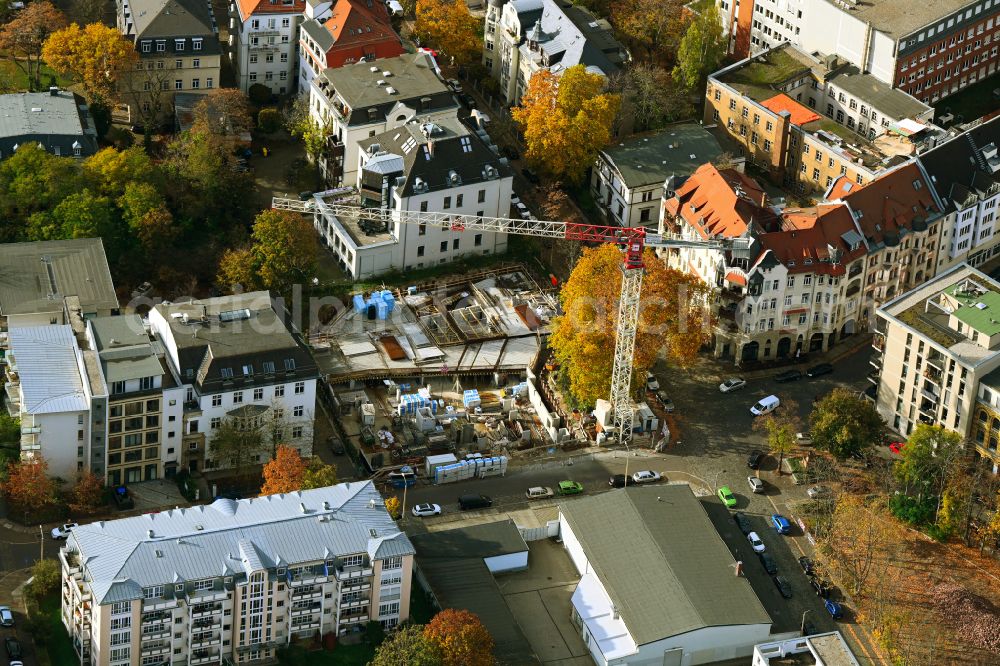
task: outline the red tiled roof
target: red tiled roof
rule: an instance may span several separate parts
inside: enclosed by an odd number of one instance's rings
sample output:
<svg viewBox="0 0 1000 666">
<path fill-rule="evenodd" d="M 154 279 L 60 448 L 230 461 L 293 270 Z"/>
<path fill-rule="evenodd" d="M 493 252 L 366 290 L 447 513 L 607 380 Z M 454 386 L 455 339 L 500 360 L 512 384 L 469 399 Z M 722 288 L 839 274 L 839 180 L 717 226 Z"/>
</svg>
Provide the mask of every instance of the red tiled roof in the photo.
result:
<svg viewBox="0 0 1000 666">
<path fill-rule="evenodd" d="M 776 113 L 783 111 L 787 111 L 791 114 L 789 121 L 795 125 L 800 126 L 820 119 L 820 116 L 814 111 L 797 102 L 788 96 L 782 93 L 761 102 L 762 106 Z"/>
<path fill-rule="evenodd" d="M 254 14 L 302 14 L 305 10 L 305 0 L 238 0 L 241 18 L 245 21 L 250 16 Z"/>
<path fill-rule="evenodd" d="M 675 217 L 681 217 L 704 238 L 719 236 L 730 238 L 743 235 L 751 221 L 760 222 L 777 216 L 766 206 L 766 194 L 753 179 L 732 169 L 718 170 L 709 162 L 698 168 L 677 190 L 674 197 L 664 204 L 666 212 Z"/>
<path fill-rule="evenodd" d="M 843 275 L 846 265 L 866 252 L 863 242 L 853 251 L 842 236 L 857 229 L 848 207 L 838 203 L 827 203 L 808 209 L 784 209 L 783 214 L 784 224 L 781 229 L 761 234 L 759 239 L 763 248 L 771 253 L 791 273 L 809 272 L 834 275 Z M 831 262 L 831 249 L 839 255 L 836 263 Z"/>
<path fill-rule="evenodd" d="M 725 280 L 734 284 L 737 284 L 741 286 L 747 286 L 747 281 L 745 277 L 741 274 L 735 271 L 728 271 L 725 277 Z"/>
<path fill-rule="evenodd" d="M 395 57 L 404 53 L 400 38 L 392 29 L 388 12 L 384 3 L 380 1 L 352 0 L 337 0 L 328 19 L 322 25 L 334 38 L 334 44 L 327 52 L 327 67 L 338 67 L 344 64 L 348 57 L 359 61 L 364 55 L 371 54 L 377 59 Z"/>
</svg>

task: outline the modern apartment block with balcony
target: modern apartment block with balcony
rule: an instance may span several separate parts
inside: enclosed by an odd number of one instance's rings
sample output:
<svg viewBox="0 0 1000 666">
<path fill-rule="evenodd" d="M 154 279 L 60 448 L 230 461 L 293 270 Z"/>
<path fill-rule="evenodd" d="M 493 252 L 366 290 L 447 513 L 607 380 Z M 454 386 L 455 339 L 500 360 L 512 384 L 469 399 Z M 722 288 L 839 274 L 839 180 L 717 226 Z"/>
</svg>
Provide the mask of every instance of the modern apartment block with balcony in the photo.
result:
<svg viewBox="0 0 1000 666">
<path fill-rule="evenodd" d="M 457 118 L 458 103 L 439 76 L 435 62 L 429 54 L 417 53 L 391 58 L 347 64 L 337 68 L 327 68 L 311 82 L 309 101 L 310 115 L 319 124 L 327 129 L 329 136 L 327 149 L 318 161 L 325 180 L 331 186 L 355 183 L 358 164 L 358 142 L 415 120 L 421 123 L 440 123 Z"/>
<path fill-rule="evenodd" d="M 183 392 L 183 420 L 166 430 L 167 439 L 181 438 L 180 467 L 190 472 L 231 467 L 233 460 L 213 453 L 211 443 L 214 435 L 226 424 L 241 431 L 258 433 L 259 450 L 250 454 L 250 463 L 266 463 L 277 442 L 293 446 L 305 457 L 311 456 L 318 370 L 310 354 L 283 317 L 284 310 L 272 302 L 269 292 L 250 292 L 243 294 L 158 305 L 149 312 L 150 328 L 164 348 L 166 362 Z"/>
<path fill-rule="evenodd" d="M 906 436 L 920 423 L 940 425 L 968 437 L 976 408 L 980 382 L 1000 366 L 1000 283 L 966 264 L 960 264 L 886 303 L 878 310 L 873 342 L 875 349 L 871 362 L 875 370 L 869 378 L 875 386 L 875 402 L 879 411 L 893 429 Z"/>
<path fill-rule="evenodd" d="M 378 621 L 388 629 L 408 619 L 414 548 L 385 510 L 383 499 L 370 480 L 244 500 L 219 499 L 211 504 L 80 526 L 74 530 L 59 553 L 61 568 L 61 616 L 83 666 L 115 666 L 157 664 L 221 665 L 275 663 L 275 651 L 295 640 L 308 640 L 328 633 L 339 637 L 362 632 L 369 621 Z"/>
<path fill-rule="evenodd" d="M 785 44 L 723 69 L 708 77 L 704 123 L 720 125 L 749 161 L 766 170 L 773 182 L 801 191 L 822 192 L 842 175 L 863 186 L 882 172 L 931 145 L 941 132 L 931 124 L 933 109 L 903 92 L 893 88 L 836 56 L 816 57 Z"/>
<path fill-rule="evenodd" d="M 284 95 L 295 91 L 299 58 L 298 51 L 299 29 L 306 7 L 306 0 L 232 0 L 229 9 L 229 54 L 235 74 L 238 87 L 246 93 L 253 84 L 265 85 L 273 94 Z"/>
</svg>

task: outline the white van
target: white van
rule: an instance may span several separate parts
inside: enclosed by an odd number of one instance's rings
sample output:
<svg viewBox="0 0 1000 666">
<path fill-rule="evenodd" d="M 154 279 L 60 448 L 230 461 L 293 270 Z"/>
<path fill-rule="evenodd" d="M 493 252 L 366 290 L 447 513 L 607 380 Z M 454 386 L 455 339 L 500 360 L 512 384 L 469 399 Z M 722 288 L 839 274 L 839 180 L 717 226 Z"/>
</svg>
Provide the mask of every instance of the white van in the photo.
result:
<svg viewBox="0 0 1000 666">
<path fill-rule="evenodd" d="M 764 415 L 772 412 L 780 405 L 780 401 L 778 397 L 773 394 L 762 399 L 749 409 L 752 416 L 757 416 Z"/>
</svg>

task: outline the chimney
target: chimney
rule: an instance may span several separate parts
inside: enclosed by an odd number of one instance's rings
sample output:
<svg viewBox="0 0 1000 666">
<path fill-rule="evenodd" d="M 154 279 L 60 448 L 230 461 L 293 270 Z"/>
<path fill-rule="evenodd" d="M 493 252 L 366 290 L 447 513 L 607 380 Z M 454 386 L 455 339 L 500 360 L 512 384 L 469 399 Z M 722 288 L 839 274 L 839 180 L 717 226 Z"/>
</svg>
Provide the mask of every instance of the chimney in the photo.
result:
<svg viewBox="0 0 1000 666">
<path fill-rule="evenodd" d="M 743 571 L 743 565 L 742 561 L 737 561 L 735 567 L 735 575 L 739 577 L 740 576 L 742 575 Z"/>
<path fill-rule="evenodd" d="M 53 86 L 49 88 L 49 95 L 55 97 L 56 95 L 57 97 L 60 90 L 57 86 Z"/>
<path fill-rule="evenodd" d="M 427 140 L 427 150 L 430 157 L 433 158 L 434 156 L 434 146 L 435 142 L 432 138 L 428 137 Z"/>
</svg>

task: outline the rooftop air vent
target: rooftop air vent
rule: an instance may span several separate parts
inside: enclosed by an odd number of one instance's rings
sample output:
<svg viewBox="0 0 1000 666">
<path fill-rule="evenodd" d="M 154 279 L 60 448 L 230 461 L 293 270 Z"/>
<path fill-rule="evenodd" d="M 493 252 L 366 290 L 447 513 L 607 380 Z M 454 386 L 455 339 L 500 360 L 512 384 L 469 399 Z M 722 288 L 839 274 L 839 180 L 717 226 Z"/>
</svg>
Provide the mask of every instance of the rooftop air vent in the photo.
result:
<svg viewBox="0 0 1000 666">
<path fill-rule="evenodd" d="M 377 80 L 377 85 L 380 86 L 385 86 L 386 84 L 385 80 L 381 79 Z"/>
<path fill-rule="evenodd" d="M 379 71 L 379 68 L 375 66 L 372 66 L 368 69 L 370 69 L 370 72 L 375 73 Z"/>
<path fill-rule="evenodd" d="M 387 78 L 392 76 L 392 75 L 391 71 L 385 70 L 383 71 L 382 72 L 382 76 Z"/>
<path fill-rule="evenodd" d="M 386 87 L 386 92 L 391 95 L 393 95 L 397 92 L 395 88 L 391 87 Z"/>
</svg>

